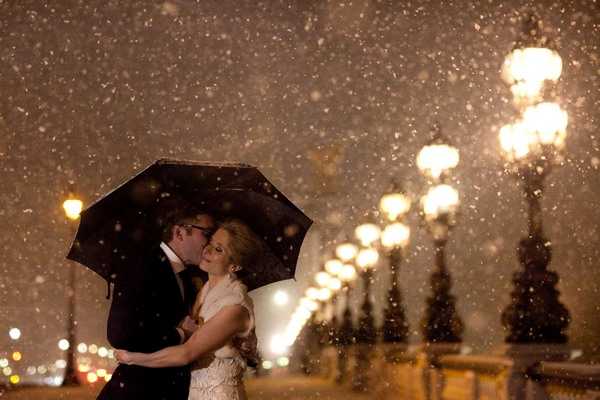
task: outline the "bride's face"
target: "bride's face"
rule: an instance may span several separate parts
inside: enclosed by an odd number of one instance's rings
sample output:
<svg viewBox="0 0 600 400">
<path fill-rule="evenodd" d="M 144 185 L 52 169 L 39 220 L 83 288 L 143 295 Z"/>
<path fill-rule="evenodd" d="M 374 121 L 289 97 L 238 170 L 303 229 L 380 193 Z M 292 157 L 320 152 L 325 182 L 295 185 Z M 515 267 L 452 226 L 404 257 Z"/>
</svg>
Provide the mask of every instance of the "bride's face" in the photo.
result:
<svg viewBox="0 0 600 400">
<path fill-rule="evenodd" d="M 204 247 L 201 260 L 199 265 L 202 270 L 214 275 L 225 275 L 232 272 L 235 267 L 231 262 L 230 239 L 229 234 L 224 229 L 218 229 L 212 236 L 210 242 Z"/>
</svg>

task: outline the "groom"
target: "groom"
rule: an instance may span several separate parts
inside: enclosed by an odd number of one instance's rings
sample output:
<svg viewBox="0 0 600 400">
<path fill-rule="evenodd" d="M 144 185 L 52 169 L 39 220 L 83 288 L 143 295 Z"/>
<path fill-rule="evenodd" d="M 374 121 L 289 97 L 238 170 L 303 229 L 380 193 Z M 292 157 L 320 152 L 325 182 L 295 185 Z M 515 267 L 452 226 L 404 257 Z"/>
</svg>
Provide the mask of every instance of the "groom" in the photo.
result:
<svg viewBox="0 0 600 400">
<path fill-rule="evenodd" d="M 199 265 L 202 251 L 208 242 L 215 225 L 213 217 L 206 212 L 176 212 L 168 220 L 163 233 L 162 242 L 147 252 L 136 265 L 129 265 L 118 272 L 115 281 L 114 294 L 108 320 L 108 339 L 113 347 L 138 352 L 153 352 L 169 346 L 180 344 L 191 334 L 192 326 L 178 326 L 190 311 L 196 296 L 196 291 L 189 275 L 191 271 L 185 268 L 189 264 Z M 99 400 L 141 399 L 150 400 L 186 400 L 188 396 L 190 377 L 189 367 L 164 368 L 156 369 L 120 364 L 114 372 L 111 379 L 104 387 L 98 396 Z"/>
</svg>

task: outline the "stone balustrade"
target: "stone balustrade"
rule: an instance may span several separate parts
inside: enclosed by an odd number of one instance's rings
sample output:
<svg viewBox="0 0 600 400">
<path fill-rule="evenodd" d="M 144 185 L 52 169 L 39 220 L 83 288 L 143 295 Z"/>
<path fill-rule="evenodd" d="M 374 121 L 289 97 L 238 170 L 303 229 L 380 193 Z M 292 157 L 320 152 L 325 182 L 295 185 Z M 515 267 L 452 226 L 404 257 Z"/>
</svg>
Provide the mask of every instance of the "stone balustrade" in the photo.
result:
<svg viewBox="0 0 600 400">
<path fill-rule="evenodd" d="M 353 390 L 371 392 L 376 399 L 438 400 L 600 400 L 600 366 L 570 362 L 565 347 L 536 345 L 530 346 L 508 346 L 497 354 L 481 355 L 471 355 L 459 354 L 460 347 L 455 345 L 410 346 L 393 344 L 357 345 L 341 347 L 328 346 L 323 349 L 319 357 L 313 358 L 320 375 Z"/>
</svg>

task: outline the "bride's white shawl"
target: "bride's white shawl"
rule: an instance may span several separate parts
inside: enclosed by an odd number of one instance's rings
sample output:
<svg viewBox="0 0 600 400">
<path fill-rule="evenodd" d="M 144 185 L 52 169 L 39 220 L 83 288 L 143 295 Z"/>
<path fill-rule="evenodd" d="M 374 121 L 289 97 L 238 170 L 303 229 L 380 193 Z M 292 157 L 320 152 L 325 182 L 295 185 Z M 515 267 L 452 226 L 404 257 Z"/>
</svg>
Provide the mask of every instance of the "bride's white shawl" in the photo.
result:
<svg viewBox="0 0 600 400">
<path fill-rule="evenodd" d="M 255 326 L 254 309 L 252 299 L 248 296 L 246 286 L 232 274 L 226 276 L 212 288 L 209 288 L 209 283 L 205 284 L 200 293 L 201 306 L 199 316 L 206 322 L 214 316 L 225 307 L 233 305 L 240 305 L 247 309 L 250 319 L 249 328 L 244 332 L 236 336 L 243 338 L 248 337 L 253 331 Z M 229 343 L 223 347 L 214 352 L 214 356 L 220 358 L 227 358 L 239 356 L 239 351 Z"/>
</svg>

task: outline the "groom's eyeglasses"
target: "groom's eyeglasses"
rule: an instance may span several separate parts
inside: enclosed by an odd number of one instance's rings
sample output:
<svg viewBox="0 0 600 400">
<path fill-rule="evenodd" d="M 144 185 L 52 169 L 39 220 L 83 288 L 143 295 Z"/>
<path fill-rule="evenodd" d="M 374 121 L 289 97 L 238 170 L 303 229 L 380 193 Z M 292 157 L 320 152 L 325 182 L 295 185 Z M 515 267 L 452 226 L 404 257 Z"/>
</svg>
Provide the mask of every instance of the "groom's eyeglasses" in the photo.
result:
<svg viewBox="0 0 600 400">
<path fill-rule="evenodd" d="M 214 230 L 197 225 L 193 224 L 184 224 L 183 227 L 195 228 L 201 231 L 206 238 L 210 238 L 214 232 Z"/>
</svg>

